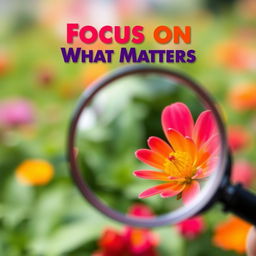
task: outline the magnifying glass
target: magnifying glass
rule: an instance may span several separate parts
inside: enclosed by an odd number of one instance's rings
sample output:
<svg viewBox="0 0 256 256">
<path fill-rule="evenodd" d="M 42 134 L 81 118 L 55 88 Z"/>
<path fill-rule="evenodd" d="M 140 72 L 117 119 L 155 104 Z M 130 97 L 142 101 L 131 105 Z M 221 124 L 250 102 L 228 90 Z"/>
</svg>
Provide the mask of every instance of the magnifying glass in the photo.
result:
<svg viewBox="0 0 256 256">
<path fill-rule="evenodd" d="M 227 145 L 224 125 L 216 104 L 207 92 L 194 81 L 183 75 L 165 68 L 145 65 L 133 65 L 120 68 L 102 78 L 89 86 L 81 97 L 75 110 L 70 125 L 68 141 L 68 157 L 70 165 L 70 170 L 75 183 L 86 200 L 101 213 L 115 220 L 132 226 L 151 227 L 177 223 L 205 211 L 217 202 L 221 203 L 226 211 L 230 211 L 256 225 L 256 196 L 243 188 L 240 184 L 232 184 L 230 180 L 231 158 Z M 138 217 L 127 215 L 130 205 L 140 202 L 151 207 L 157 215 L 153 217 Z"/>
</svg>

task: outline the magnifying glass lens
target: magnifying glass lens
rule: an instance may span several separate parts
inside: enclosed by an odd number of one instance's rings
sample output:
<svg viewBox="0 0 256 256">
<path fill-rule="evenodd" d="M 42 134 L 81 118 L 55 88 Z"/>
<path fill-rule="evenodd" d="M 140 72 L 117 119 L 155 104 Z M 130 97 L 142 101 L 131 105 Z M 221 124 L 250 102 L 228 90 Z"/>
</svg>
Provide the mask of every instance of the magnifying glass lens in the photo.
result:
<svg viewBox="0 0 256 256">
<path fill-rule="evenodd" d="M 187 85 L 181 80 L 162 74 L 141 73 L 122 77 L 115 80 L 97 92 L 80 113 L 75 132 L 74 152 L 76 165 L 83 183 L 97 198 L 104 205 L 119 213 L 126 215 L 130 208 L 136 203 L 146 204 L 157 217 L 188 207 L 192 204 L 196 205 L 209 195 L 209 191 L 216 190 L 216 181 L 222 174 L 219 167 L 223 156 L 218 120 L 214 112 L 201 95 Z"/>
</svg>

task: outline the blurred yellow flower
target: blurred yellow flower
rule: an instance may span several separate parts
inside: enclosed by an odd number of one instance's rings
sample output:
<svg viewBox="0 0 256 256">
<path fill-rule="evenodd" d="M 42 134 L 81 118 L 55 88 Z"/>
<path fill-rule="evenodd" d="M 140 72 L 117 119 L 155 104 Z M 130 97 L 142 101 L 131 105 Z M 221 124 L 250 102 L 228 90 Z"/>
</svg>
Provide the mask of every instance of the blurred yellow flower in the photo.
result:
<svg viewBox="0 0 256 256">
<path fill-rule="evenodd" d="M 223 222 L 217 226 L 214 233 L 213 242 L 216 246 L 221 248 L 225 250 L 233 250 L 239 253 L 244 253 L 246 249 L 246 240 L 247 234 L 251 226 L 250 224 L 237 217 L 231 216 L 227 221 Z"/>
<path fill-rule="evenodd" d="M 23 183 L 22 184 L 39 186 L 47 184 L 52 178 L 54 173 L 54 169 L 52 165 L 48 162 L 44 160 L 36 159 L 29 159 L 24 161 L 15 169 L 15 174 L 19 182 Z"/>
</svg>

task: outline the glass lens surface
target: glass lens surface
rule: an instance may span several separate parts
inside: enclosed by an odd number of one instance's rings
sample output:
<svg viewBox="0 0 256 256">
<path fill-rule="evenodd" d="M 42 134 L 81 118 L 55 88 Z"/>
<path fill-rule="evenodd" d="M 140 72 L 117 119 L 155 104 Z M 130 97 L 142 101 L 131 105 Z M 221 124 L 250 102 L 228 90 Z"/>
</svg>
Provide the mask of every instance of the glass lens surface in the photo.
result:
<svg viewBox="0 0 256 256">
<path fill-rule="evenodd" d="M 161 74 L 152 74 L 135 74 L 119 78 L 98 91 L 83 109 L 78 120 L 75 133 L 74 155 L 77 168 L 82 181 L 97 198 L 106 206 L 124 215 L 128 215 L 132 206 L 139 203 L 148 206 L 155 217 L 170 213 L 182 208 L 187 207 L 200 197 L 205 190 L 209 190 L 218 174 L 221 157 L 221 143 L 219 126 L 214 113 L 198 94 L 180 80 Z M 145 214 L 139 217 L 149 218 Z"/>
</svg>

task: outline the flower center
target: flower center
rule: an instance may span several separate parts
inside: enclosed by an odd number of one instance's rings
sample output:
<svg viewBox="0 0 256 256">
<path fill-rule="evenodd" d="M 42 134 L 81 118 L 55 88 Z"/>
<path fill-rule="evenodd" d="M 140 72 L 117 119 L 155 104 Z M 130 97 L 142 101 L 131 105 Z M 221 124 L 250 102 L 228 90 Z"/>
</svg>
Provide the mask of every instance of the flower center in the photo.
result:
<svg viewBox="0 0 256 256">
<path fill-rule="evenodd" d="M 191 178 L 193 175 L 195 171 L 195 167 L 193 166 L 193 162 L 191 157 L 188 152 L 172 152 L 166 160 L 164 164 L 164 171 L 169 175 L 175 177 L 184 178 L 186 179 L 186 183 L 191 183 Z"/>
</svg>

